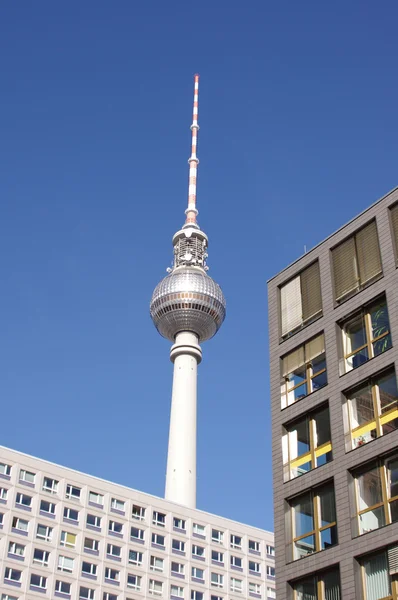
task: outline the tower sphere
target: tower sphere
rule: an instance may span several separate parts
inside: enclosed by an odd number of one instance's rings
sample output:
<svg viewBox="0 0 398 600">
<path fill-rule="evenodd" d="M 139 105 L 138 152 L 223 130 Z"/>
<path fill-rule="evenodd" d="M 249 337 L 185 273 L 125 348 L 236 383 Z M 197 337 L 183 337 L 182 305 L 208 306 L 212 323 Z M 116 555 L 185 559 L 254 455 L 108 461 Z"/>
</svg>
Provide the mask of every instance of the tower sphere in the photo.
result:
<svg viewBox="0 0 398 600">
<path fill-rule="evenodd" d="M 198 337 L 200 342 L 207 340 L 214 336 L 223 322 L 226 312 L 226 302 L 220 286 L 200 267 L 192 267 L 182 266 L 176 268 L 159 283 L 153 293 L 150 305 L 150 314 L 157 329 L 162 336 L 174 342 L 176 336 L 179 332 L 188 331 L 195 333 Z"/>
</svg>

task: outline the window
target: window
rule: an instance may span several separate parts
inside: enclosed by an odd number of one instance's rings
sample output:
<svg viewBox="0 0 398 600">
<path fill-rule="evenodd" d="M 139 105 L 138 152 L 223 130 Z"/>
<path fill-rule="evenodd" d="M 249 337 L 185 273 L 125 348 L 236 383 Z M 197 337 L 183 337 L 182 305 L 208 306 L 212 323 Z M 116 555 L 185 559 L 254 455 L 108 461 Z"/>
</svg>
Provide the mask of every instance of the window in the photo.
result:
<svg viewBox="0 0 398 600">
<path fill-rule="evenodd" d="M 241 549 L 242 545 L 242 537 L 234 534 L 231 534 L 230 537 L 230 546 L 233 548 Z"/>
<path fill-rule="evenodd" d="M 193 590 L 191 590 L 191 600 L 203 600 L 204 598 L 204 593 L 199 591 Z"/>
<path fill-rule="evenodd" d="M 195 557 L 205 557 L 205 548 L 197 545 L 192 545 L 192 555 Z"/>
<path fill-rule="evenodd" d="M 268 565 L 267 566 L 266 570 L 267 574 L 267 577 L 275 577 L 275 567 Z"/>
<path fill-rule="evenodd" d="M 333 569 L 333 570 L 312 575 L 298 581 L 293 584 L 294 594 L 294 600 L 340 600 L 340 579 L 338 569 Z"/>
<path fill-rule="evenodd" d="M 57 493 L 59 481 L 56 480 L 48 477 L 44 477 L 43 482 L 42 490 L 53 494 Z"/>
<path fill-rule="evenodd" d="M 66 556 L 59 555 L 58 558 L 58 570 L 65 572 L 71 573 L 73 572 L 74 564 L 74 559 Z"/>
<path fill-rule="evenodd" d="M 94 600 L 95 598 L 95 590 L 81 586 L 79 592 L 79 600 Z"/>
<path fill-rule="evenodd" d="M 103 600 L 118 600 L 118 596 L 115 594 L 107 592 L 104 592 L 103 595 Z"/>
<path fill-rule="evenodd" d="M 343 374 L 353 369 L 358 367 L 372 358 L 388 350 L 392 346 L 388 312 L 385 296 L 371 303 L 365 306 L 358 312 L 340 324 L 343 341 L 343 359 L 340 365 L 340 374 Z"/>
<path fill-rule="evenodd" d="M 397 600 L 398 596 L 398 580 L 396 570 L 396 562 L 398 554 L 398 546 L 393 546 L 366 557 L 361 560 L 361 564 L 363 588 L 363 600 Z"/>
<path fill-rule="evenodd" d="M 116 498 L 112 498 L 111 501 L 111 509 L 123 512 L 125 511 L 125 502 Z"/>
<path fill-rule="evenodd" d="M 250 551 L 258 553 L 260 552 L 260 542 L 252 540 L 249 540 L 248 544 L 249 550 Z"/>
<path fill-rule="evenodd" d="M 32 503 L 32 497 L 22 493 L 17 492 L 16 497 L 16 505 L 20 505 L 22 507 L 30 508 Z"/>
<path fill-rule="evenodd" d="M 240 579 L 239 579 L 232 577 L 230 583 L 230 588 L 232 592 L 235 592 L 242 593 L 243 589 L 243 581 Z"/>
<path fill-rule="evenodd" d="M 131 540 L 144 540 L 144 530 L 135 527 L 131 527 Z"/>
<path fill-rule="evenodd" d="M 8 491 L 6 488 L 2 487 L 0 487 L 0 499 L 4 501 L 8 500 L 7 499 Z"/>
<path fill-rule="evenodd" d="M 327 384 L 326 360 L 325 353 L 324 335 L 322 333 L 296 349 L 285 356 L 282 360 L 281 403 L 282 410 L 288 406 L 323 387 Z"/>
<path fill-rule="evenodd" d="M 204 537 L 205 537 L 205 526 L 197 523 L 193 523 L 193 534 L 197 536 Z"/>
<path fill-rule="evenodd" d="M 284 482 L 297 477 L 332 460 L 332 450 L 329 411 L 329 407 L 326 406 L 315 412 L 309 413 L 304 417 L 285 427 L 285 432 L 282 438 L 283 459 L 284 467 Z"/>
<path fill-rule="evenodd" d="M 141 587 L 141 577 L 133 574 L 128 574 L 127 579 L 127 587 L 140 591 Z"/>
<path fill-rule="evenodd" d="M 171 574 L 178 574 L 183 575 L 184 573 L 184 565 L 180 563 L 172 561 L 171 564 Z"/>
<path fill-rule="evenodd" d="M 76 544 L 76 534 L 70 533 L 65 531 L 61 531 L 60 544 L 62 546 L 74 548 Z"/>
<path fill-rule="evenodd" d="M 163 527 L 165 526 L 165 523 L 166 515 L 157 511 L 153 511 L 153 521 L 152 519 L 153 524 Z"/>
<path fill-rule="evenodd" d="M 46 577 L 34 574 L 31 574 L 30 582 L 30 586 L 35 587 L 42 589 L 46 589 L 47 585 L 47 579 Z"/>
<path fill-rule="evenodd" d="M 184 596 L 184 588 L 179 586 L 173 585 L 171 585 L 170 588 L 170 595 L 174 597 L 183 598 Z"/>
<path fill-rule="evenodd" d="M 137 505 L 134 504 L 132 507 L 132 518 L 134 518 L 138 520 L 144 520 L 145 518 L 145 511 L 146 509 L 144 507 Z"/>
<path fill-rule="evenodd" d="M 23 557 L 25 553 L 25 546 L 21 544 L 14 542 L 10 542 L 9 545 L 8 549 L 8 553 L 14 555 Z"/>
<path fill-rule="evenodd" d="M 249 593 L 252 593 L 257 595 L 261 595 L 261 584 L 254 582 L 249 582 Z M 271 597 L 273 597 L 268 594 L 267 593 L 268 598 Z M 268 588 L 268 591 L 269 591 L 270 588 Z"/>
<path fill-rule="evenodd" d="M 41 539 L 45 541 L 51 541 L 52 538 L 53 528 L 45 525 L 37 524 L 36 538 Z"/>
<path fill-rule="evenodd" d="M 35 548 L 33 554 L 33 563 L 39 564 L 42 566 L 48 566 L 49 562 L 50 552 Z"/>
<path fill-rule="evenodd" d="M 223 553 L 218 551 L 212 550 L 211 557 L 212 561 L 216 562 L 223 563 L 224 557 Z"/>
<path fill-rule="evenodd" d="M 108 543 L 107 546 L 107 555 L 115 557 L 121 557 L 121 547 L 113 544 Z"/>
<path fill-rule="evenodd" d="M 79 488 L 70 484 L 67 484 L 66 489 L 66 498 L 69 499 L 80 499 L 81 492 L 81 488 Z"/>
<path fill-rule="evenodd" d="M 123 524 L 112 520 L 110 520 L 108 526 L 108 531 L 111 533 L 115 533 L 121 535 L 122 535 L 123 531 Z"/>
<path fill-rule="evenodd" d="M 174 539 L 172 541 L 172 550 L 174 550 L 178 552 L 185 552 L 185 542 L 180 540 Z"/>
<path fill-rule="evenodd" d="M 230 562 L 231 566 L 237 568 L 241 569 L 242 567 L 242 558 L 232 555 L 230 557 Z"/>
<path fill-rule="evenodd" d="M 260 573 L 260 563 L 253 561 L 249 561 L 248 565 L 249 571 L 251 571 L 253 573 Z"/>
<path fill-rule="evenodd" d="M 40 505 L 40 511 L 52 515 L 56 514 L 55 513 L 55 505 L 54 503 L 43 500 L 41 500 Z"/>
<path fill-rule="evenodd" d="M 392 229 L 392 233 L 393 237 L 396 261 L 398 260 L 398 204 L 396 204 L 391 207 L 390 208 L 390 217 Z"/>
<path fill-rule="evenodd" d="M 332 256 L 335 296 L 336 302 L 342 302 L 362 289 L 371 283 L 377 278 L 382 275 L 382 268 L 376 223 L 377 222 L 373 221 L 357 232 L 332 250 Z"/>
<path fill-rule="evenodd" d="M 166 536 L 155 533 L 152 533 L 152 544 L 155 544 L 159 546 L 165 547 L 165 537 Z"/>
<path fill-rule="evenodd" d="M 322 315 L 322 305 L 319 266 L 319 262 L 315 262 L 305 269 L 299 274 L 285 284 L 281 286 L 280 291 L 281 313 L 281 328 L 282 338 L 286 338 Z"/>
<path fill-rule="evenodd" d="M 185 532 L 186 528 L 186 521 L 183 519 L 178 518 L 174 517 L 173 520 L 173 527 L 177 529 L 184 530 Z"/>
<path fill-rule="evenodd" d="M 9 477 L 11 474 L 11 466 L 7 464 L 3 463 L 0 462 L 0 475 L 5 475 L 3 476 Z"/>
<path fill-rule="evenodd" d="M 64 519 L 66 519 L 74 521 L 77 523 L 78 523 L 78 517 L 79 513 L 77 510 L 67 507 L 65 507 L 64 510 Z"/>
<path fill-rule="evenodd" d="M 12 524 L 12 528 L 19 531 L 23 532 L 27 532 L 28 530 L 29 525 L 29 521 L 21 519 L 17 517 L 13 517 Z"/>
<path fill-rule="evenodd" d="M 223 600 L 223 598 L 221 596 L 211 595 L 211 600 Z"/>
<path fill-rule="evenodd" d="M 97 575 L 97 565 L 86 561 L 82 561 L 82 567 L 81 572 L 86 575 L 95 576 Z"/>
<path fill-rule="evenodd" d="M 55 592 L 57 592 L 65 594 L 70 595 L 71 591 L 71 584 L 60 580 L 56 580 L 55 585 Z"/>
<path fill-rule="evenodd" d="M 275 547 L 267 544 L 266 547 L 266 552 L 268 556 L 275 556 Z"/>
<path fill-rule="evenodd" d="M 394 430 L 398 427 L 398 391 L 395 371 L 389 371 L 369 379 L 354 390 L 346 394 L 345 415 L 349 424 L 349 430 L 346 440 L 348 449 L 355 448 L 373 440 Z"/>
<path fill-rule="evenodd" d="M 211 586 L 216 587 L 222 588 L 223 586 L 224 576 L 221 574 L 212 572 L 211 575 Z"/>
<path fill-rule="evenodd" d="M 150 570 L 154 571 L 163 572 L 164 564 L 164 559 L 157 557 L 152 555 L 150 558 Z"/>
<path fill-rule="evenodd" d="M 27 471 L 23 469 L 21 469 L 19 475 L 19 480 L 30 484 L 34 484 L 36 474 L 32 472 Z"/>
<path fill-rule="evenodd" d="M 129 563 L 134 565 L 141 566 L 143 561 L 143 554 L 142 552 L 138 552 L 134 550 L 129 550 Z"/>
<path fill-rule="evenodd" d="M 106 567 L 105 570 L 105 579 L 107 579 L 113 581 L 119 581 L 120 579 L 120 571 L 117 570 L 109 567 Z"/>
<path fill-rule="evenodd" d="M 383 460 L 379 460 L 359 472 L 355 477 L 356 499 L 356 508 L 358 531 L 360 535 L 381 527 L 398 521 L 398 455 L 394 456 Z"/>
<path fill-rule="evenodd" d="M 291 515 L 293 539 L 293 560 L 299 559 L 309 554 L 323 550 L 335 545 L 337 542 L 337 532 L 335 502 L 333 484 L 330 483 L 300 495 L 293 499 L 290 504 L 291 508 Z"/>
<path fill-rule="evenodd" d="M 101 517 L 96 515 L 88 514 L 87 513 L 86 521 L 86 525 L 92 527 L 99 529 L 101 528 Z"/>
<path fill-rule="evenodd" d="M 154 595 L 161 596 L 163 591 L 163 584 L 162 582 L 151 579 L 149 579 L 149 593 Z"/>
<path fill-rule="evenodd" d="M 102 507 L 104 504 L 104 496 L 101 494 L 91 491 L 89 491 L 89 499 L 88 497 L 89 503 L 90 503 L 98 505 Z"/>
<path fill-rule="evenodd" d="M 201 579 L 199 580 L 204 580 L 204 570 L 197 567 L 193 567 L 192 566 L 191 571 L 192 578 Z"/>
<path fill-rule="evenodd" d="M 213 542 L 220 543 L 224 542 L 223 541 L 223 535 L 224 535 L 222 531 L 216 529 L 212 529 L 212 534 L 211 538 Z"/>
<path fill-rule="evenodd" d="M 0 513 L 0 525 L 3 525 L 4 518 L 4 514 L 2 513 Z"/>
<path fill-rule="evenodd" d="M 7 567 L 6 566 L 5 571 L 4 579 L 16 582 L 21 582 L 22 575 L 22 571 L 13 568 Z"/>
<path fill-rule="evenodd" d="M 14 596 L 12 596 L 8 594 L 2 594 L 1 596 L 1 600 L 18 600 L 18 598 Z"/>
<path fill-rule="evenodd" d="M 87 550 L 93 552 L 98 552 L 99 550 L 99 541 L 91 538 L 85 538 L 84 541 L 84 550 Z"/>
<path fill-rule="evenodd" d="M 268 587 L 267 588 L 267 598 L 270 600 L 272 600 L 276 599 L 276 592 L 274 588 Z M 331 599 L 329 599 L 329 596 L 326 600 L 333 600 L 333 596 Z M 338 600 L 337 597 L 336 600 Z M 250 587 L 250 584 L 249 585 Z"/>
</svg>

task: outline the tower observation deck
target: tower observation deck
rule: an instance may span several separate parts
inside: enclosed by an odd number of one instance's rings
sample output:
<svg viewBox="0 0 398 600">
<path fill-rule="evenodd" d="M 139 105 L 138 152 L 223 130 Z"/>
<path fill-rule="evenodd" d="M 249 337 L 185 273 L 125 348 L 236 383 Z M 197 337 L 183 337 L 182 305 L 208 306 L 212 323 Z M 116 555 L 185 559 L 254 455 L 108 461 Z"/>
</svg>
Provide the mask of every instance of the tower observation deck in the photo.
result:
<svg viewBox="0 0 398 600">
<path fill-rule="evenodd" d="M 197 157 L 198 123 L 198 99 L 199 75 L 194 76 L 194 93 L 191 155 L 189 159 L 189 179 L 188 206 L 185 212 L 186 218 L 184 225 L 173 237 L 174 258 L 172 267 L 168 269 L 168 275 L 155 287 L 150 304 L 150 314 L 159 334 L 173 342 L 169 356 L 174 366 L 165 495 L 166 499 L 194 508 L 196 507 L 196 432 L 197 410 L 197 367 L 203 357 L 200 343 L 213 337 L 221 326 L 226 315 L 226 303 L 221 288 L 207 273 L 208 268 L 206 263 L 207 255 L 208 239 L 197 223 L 198 212 L 196 206 L 197 172 L 199 161 Z"/>
</svg>

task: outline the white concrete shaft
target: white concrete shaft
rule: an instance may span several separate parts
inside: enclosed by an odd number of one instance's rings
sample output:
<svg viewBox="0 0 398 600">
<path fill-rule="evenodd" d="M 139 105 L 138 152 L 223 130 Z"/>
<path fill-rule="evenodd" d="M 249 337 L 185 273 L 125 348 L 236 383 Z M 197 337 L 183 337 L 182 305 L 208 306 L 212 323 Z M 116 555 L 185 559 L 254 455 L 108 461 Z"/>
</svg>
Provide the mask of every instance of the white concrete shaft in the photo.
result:
<svg viewBox="0 0 398 600">
<path fill-rule="evenodd" d="M 173 383 L 170 422 L 166 480 L 165 496 L 166 500 L 172 501 L 191 508 L 196 508 L 196 434 L 197 412 L 197 367 L 201 360 L 202 355 L 197 336 L 191 332 L 182 332 L 176 335 L 176 341 L 170 352 L 170 357 L 174 365 Z"/>
</svg>

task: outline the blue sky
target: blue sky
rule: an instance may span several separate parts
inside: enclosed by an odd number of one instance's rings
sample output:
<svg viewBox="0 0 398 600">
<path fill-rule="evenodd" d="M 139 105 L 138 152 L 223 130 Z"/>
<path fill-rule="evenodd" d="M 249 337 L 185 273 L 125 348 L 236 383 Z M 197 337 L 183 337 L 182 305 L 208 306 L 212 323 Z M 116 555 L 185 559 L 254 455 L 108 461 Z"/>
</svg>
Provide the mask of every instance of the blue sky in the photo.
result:
<svg viewBox="0 0 398 600">
<path fill-rule="evenodd" d="M 204 0 L 195 4 L 181 1 L 39 1 L 1 2 L 0 13 L 0 199 L 0 270 L 2 282 L 0 329 L 1 444 L 157 495 L 163 495 L 172 375 L 168 342 L 159 337 L 148 315 L 150 295 L 172 260 L 171 236 L 183 223 L 187 189 L 193 74 L 200 72 L 198 208 L 200 224 L 209 237 L 209 272 L 223 288 L 228 304 L 227 319 L 217 337 L 203 345 L 204 359 L 199 372 L 198 508 L 272 530 L 271 436 L 268 379 L 266 280 L 341 225 L 397 185 L 397 3 L 358 1 L 332 3 L 254 0 L 248 3 Z"/>
</svg>

